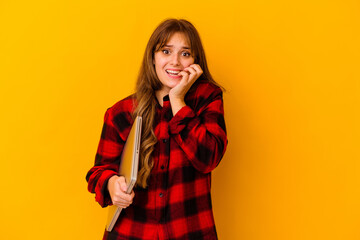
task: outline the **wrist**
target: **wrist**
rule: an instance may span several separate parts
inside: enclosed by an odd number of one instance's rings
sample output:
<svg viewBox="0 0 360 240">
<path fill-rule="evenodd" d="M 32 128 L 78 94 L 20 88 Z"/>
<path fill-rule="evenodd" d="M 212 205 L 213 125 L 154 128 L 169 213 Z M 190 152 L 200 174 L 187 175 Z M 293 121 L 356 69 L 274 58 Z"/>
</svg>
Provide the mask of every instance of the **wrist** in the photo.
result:
<svg viewBox="0 0 360 240">
<path fill-rule="evenodd" d="M 116 179 L 116 177 L 119 177 L 117 175 L 113 175 L 113 176 L 109 178 L 107 185 L 107 190 L 110 191 L 110 187 L 114 184 L 113 183 Z"/>
<path fill-rule="evenodd" d="M 185 106 L 186 106 L 186 104 L 183 99 L 170 99 L 171 109 L 172 107 L 173 116 L 175 116 L 178 111 Z"/>
<path fill-rule="evenodd" d="M 184 99 L 185 98 L 177 97 L 176 97 L 169 95 L 169 99 L 171 104 L 174 105 L 174 104 L 179 105 L 186 105 Z"/>
</svg>

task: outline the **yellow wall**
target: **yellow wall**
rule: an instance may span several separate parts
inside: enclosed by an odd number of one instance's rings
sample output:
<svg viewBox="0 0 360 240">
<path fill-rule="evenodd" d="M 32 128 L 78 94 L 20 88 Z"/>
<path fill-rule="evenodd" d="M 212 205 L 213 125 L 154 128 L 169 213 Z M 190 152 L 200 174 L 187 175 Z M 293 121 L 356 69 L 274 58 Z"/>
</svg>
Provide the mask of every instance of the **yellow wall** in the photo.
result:
<svg viewBox="0 0 360 240">
<path fill-rule="evenodd" d="M 226 88 L 225 107 L 229 139 L 229 147 L 223 161 L 213 174 L 213 203 L 219 239 L 269 240 L 338 239 L 359 239 L 360 201 L 359 107 L 360 101 L 360 4 L 358 0 L 248 1 L 131 1 L 115 0 L 95 1 L 75 0 L 44 1 L 1 0 L 0 5 L 0 94 L 1 120 L 0 239 L 101 239 L 106 213 L 95 203 L 94 198 L 86 189 L 85 174 L 93 163 L 105 110 L 115 102 L 131 93 L 146 43 L 152 31 L 161 20 L 168 17 L 184 17 L 193 22 L 201 34 L 211 70 L 216 80 Z"/>
</svg>

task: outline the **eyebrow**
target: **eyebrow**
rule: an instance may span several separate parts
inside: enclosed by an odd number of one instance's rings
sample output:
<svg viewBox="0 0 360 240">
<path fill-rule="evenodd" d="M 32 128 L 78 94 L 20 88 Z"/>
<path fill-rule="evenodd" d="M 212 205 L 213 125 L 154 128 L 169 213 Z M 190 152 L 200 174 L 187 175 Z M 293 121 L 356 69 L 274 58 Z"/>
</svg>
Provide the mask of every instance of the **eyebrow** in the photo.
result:
<svg viewBox="0 0 360 240">
<path fill-rule="evenodd" d="M 190 49 L 190 47 L 185 46 L 183 47 L 181 48 L 183 49 Z M 164 47 L 173 47 L 173 45 L 164 45 Z"/>
</svg>

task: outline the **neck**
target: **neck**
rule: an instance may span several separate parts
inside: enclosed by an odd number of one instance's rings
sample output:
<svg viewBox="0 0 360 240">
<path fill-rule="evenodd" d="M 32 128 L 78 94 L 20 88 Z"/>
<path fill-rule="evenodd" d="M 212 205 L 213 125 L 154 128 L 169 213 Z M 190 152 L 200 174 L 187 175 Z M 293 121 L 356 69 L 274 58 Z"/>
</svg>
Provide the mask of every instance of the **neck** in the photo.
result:
<svg viewBox="0 0 360 240">
<path fill-rule="evenodd" d="M 163 107 L 163 97 L 164 97 L 169 94 L 169 92 L 163 89 L 156 91 L 155 94 L 158 101 L 161 107 L 162 105 Z"/>
</svg>

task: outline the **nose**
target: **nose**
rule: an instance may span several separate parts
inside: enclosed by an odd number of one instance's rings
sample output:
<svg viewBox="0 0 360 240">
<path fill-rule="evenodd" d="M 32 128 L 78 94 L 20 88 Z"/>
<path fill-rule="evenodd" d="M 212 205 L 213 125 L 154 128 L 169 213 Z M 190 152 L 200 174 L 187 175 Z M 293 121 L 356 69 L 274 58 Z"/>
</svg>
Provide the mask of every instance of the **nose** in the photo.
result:
<svg viewBox="0 0 360 240">
<path fill-rule="evenodd" d="M 175 66 L 181 65 L 180 64 L 180 60 L 178 54 L 173 54 L 171 57 L 171 64 Z"/>
</svg>

